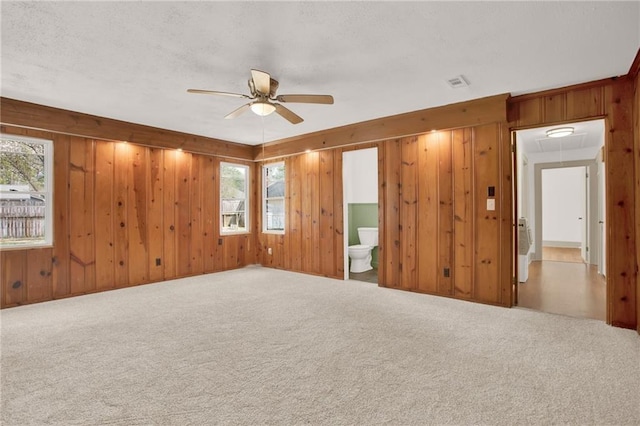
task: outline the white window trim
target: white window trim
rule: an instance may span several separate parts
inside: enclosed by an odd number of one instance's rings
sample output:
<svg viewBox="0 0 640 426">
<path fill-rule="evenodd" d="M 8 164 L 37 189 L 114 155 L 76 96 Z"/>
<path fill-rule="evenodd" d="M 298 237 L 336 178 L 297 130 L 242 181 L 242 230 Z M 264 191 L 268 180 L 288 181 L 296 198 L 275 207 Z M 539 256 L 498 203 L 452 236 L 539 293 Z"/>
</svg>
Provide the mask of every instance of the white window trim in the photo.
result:
<svg viewBox="0 0 640 426">
<path fill-rule="evenodd" d="M 266 191 L 266 185 L 267 181 L 266 176 L 266 170 L 271 167 L 278 166 L 285 166 L 284 162 L 274 162 L 276 163 L 263 164 L 262 169 L 262 233 L 267 234 L 284 235 L 286 228 L 286 184 L 284 193 L 282 197 L 272 197 L 268 199 L 282 199 L 284 207 L 283 222 L 283 230 L 270 230 L 266 229 L 267 223 L 267 210 L 266 206 L 267 202 Z M 286 173 L 287 173 L 285 168 L 285 182 L 286 180 Z"/>
<path fill-rule="evenodd" d="M 53 247 L 54 243 L 53 216 L 53 202 L 54 204 L 53 183 L 54 179 L 53 172 L 53 141 L 50 140 L 0 133 L 0 139 L 7 139 L 16 140 L 28 143 L 35 143 L 42 144 L 44 148 L 45 158 L 44 164 L 45 180 L 45 187 L 43 191 L 31 191 L 25 192 L 31 194 L 45 194 L 45 230 L 44 241 L 38 242 L 18 244 L 4 243 L 0 241 L 0 250 L 13 250 L 24 249 Z"/>
<path fill-rule="evenodd" d="M 250 167 L 246 165 L 242 164 L 226 162 L 220 162 L 219 205 L 219 228 L 220 236 L 238 235 L 251 234 L 250 223 L 250 195 L 249 191 L 250 171 Z M 224 230 L 223 223 L 223 214 L 222 203 L 223 199 L 222 194 L 222 170 L 223 166 L 240 167 L 246 169 L 245 182 L 245 230 Z"/>
</svg>

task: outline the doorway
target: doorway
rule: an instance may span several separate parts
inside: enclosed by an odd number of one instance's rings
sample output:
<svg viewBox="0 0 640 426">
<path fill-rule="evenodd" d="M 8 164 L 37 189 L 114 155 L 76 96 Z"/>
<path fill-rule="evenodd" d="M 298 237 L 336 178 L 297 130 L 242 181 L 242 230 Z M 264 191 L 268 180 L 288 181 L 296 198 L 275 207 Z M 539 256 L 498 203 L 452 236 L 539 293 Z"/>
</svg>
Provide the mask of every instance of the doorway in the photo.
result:
<svg viewBox="0 0 640 426">
<path fill-rule="evenodd" d="M 371 235 L 371 230 L 378 230 L 378 147 L 343 152 L 343 200 L 344 240 L 344 279 L 378 283 L 378 245 L 372 247 L 370 251 L 362 247 L 363 243 L 360 239 L 358 228 L 367 228 L 367 240 Z M 357 253 L 359 268 L 355 268 L 356 272 L 352 271 L 349 247 L 358 246 Z M 364 261 L 361 257 L 362 253 L 369 256 Z"/>
<path fill-rule="evenodd" d="M 529 249 L 521 247 L 518 257 L 517 306 L 553 313 L 605 321 L 606 309 L 606 295 L 605 264 L 606 243 L 604 231 L 604 204 L 605 196 L 603 151 L 604 143 L 604 119 L 556 126 L 515 131 L 515 153 L 517 199 L 515 209 L 519 222 L 530 225 L 531 245 Z M 573 130 L 572 134 L 559 138 L 548 137 L 547 132 L 558 127 L 566 127 Z"/>
</svg>

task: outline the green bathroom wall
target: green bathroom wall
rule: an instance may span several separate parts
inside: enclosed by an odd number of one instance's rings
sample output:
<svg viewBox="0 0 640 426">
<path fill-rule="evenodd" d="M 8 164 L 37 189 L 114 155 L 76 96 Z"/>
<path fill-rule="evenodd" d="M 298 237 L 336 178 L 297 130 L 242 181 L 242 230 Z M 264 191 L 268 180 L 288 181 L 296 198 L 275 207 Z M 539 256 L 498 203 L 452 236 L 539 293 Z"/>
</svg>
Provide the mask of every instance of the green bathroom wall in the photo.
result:
<svg viewBox="0 0 640 426">
<path fill-rule="evenodd" d="M 357 232 L 357 227 L 378 227 L 378 204 L 350 203 L 348 206 L 348 212 L 349 232 L 348 237 L 349 245 L 353 245 L 360 244 Z M 372 267 L 373 265 L 376 269 L 378 265 L 378 247 L 375 247 L 372 252 Z"/>
</svg>

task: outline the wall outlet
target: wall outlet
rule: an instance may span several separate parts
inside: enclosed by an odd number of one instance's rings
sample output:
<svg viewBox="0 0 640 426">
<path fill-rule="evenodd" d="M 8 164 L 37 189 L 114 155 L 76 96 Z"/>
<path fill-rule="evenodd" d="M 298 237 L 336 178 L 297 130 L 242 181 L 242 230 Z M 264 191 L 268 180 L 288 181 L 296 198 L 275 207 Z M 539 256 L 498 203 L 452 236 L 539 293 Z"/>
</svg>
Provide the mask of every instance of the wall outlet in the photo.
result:
<svg viewBox="0 0 640 426">
<path fill-rule="evenodd" d="M 487 199 L 487 210 L 490 211 L 494 211 L 495 209 L 495 199 L 491 198 Z"/>
<path fill-rule="evenodd" d="M 156 258 L 155 261 L 156 266 L 161 266 L 161 258 Z"/>
<path fill-rule="evenodd" d="M 273 253 L 272 248 L 270 247 L 268 248 L 267 249 L 267 253 L 270 255 L 274 254 Z"/>
<path fill-rule="evenodd" d="M 450 277 L 450 269 L 448 268 L 444 268 L 443 275 L 444 273 L 444 277 Z"/>
</svg>

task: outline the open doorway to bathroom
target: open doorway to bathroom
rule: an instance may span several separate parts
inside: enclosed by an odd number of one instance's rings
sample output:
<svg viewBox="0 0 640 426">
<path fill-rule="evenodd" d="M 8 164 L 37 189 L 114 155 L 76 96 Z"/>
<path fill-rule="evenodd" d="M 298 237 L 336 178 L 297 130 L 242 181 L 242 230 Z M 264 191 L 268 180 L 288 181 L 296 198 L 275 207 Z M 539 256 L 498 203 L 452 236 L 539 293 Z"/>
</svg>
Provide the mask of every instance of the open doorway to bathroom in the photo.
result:
<svg viewBox="0 0 640 426">
<path fill-rule="evenodd" d="M 378 218 L 378 149 L 374 148 L 360 149 L 343 152 L 343 161 L 344 227 L 345 230 L 344 237 L 345 280 L 354 280 L 378 283 L 378 253 L 377 240 Z"/>
<path fill-rule="evenodd" d="M 517 304 L 522 307 L 576 317 L 606 320 L 606 271 L 605 198 L 604 119 L 555 126 L 516 131 L 516 151 L 518 240 L 517 254 L 518 264 Z M 548 132 L 560 127 L 571 129 L 572 133 L 562 137 L 549 137 Z"/>
</svg>

